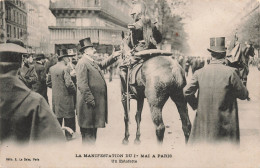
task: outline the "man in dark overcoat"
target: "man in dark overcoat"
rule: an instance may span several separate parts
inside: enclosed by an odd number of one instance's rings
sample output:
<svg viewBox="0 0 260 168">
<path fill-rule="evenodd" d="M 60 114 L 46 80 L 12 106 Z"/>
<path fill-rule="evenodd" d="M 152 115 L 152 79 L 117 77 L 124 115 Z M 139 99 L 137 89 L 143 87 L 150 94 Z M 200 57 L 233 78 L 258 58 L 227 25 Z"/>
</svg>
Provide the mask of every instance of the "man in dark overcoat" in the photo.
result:
<svg viewBox="0 0 260 168">
<path fill-rule="evenodd" d="M 82 142 L 85 144 L 94 144 L 96 140 L 97 134 L 97 128 L 104 128 L 107 121 L 108 114 L 107 101 L 107 89 L 106 82 L 103 75 L 101 70 L 106 68 L 117 60 L 117 56 L 119 56 L 119 52 L 114 53 L 113 55 L 107 58 L 101 62 L 94 61 L 92 58 L 96 52 L 96 51 L 91 42 L 90 38 L 86 38 L 79 41 L 81 46 L 80 52 L 84 53 L 82 57 L 78 62 L 76 66 L 77 86 L 78 87 L 77 92 L 77 103 L 76 107 L 78 122 L 82 136 Z"/>
<path fill-rule="evenodd" d="M 35 84 L 32 85 L 32 90 L 42 95 L 46 100 L 48 102 L 47 92 L 46 77 L 46 76 L 45 59 L 44 61 L 45 57 L 45 55 L 43 54 L 37 54 L 35 57 L 35 61 L 34 65 L 38 78 L 38 79 Z"/>
<path fill-rule="evenodd" d="M 38 78 L 34 65 L 32 64 L 33 62 L 32 54 L 25 54 L 27 55 L 23 55 L 23 61 L 22 66 L 18 71 L 18 73 L 19 79 L 23 81 L 26 86 L 30 89 L 32 89 L 32 85 L 36 83 L 38 80 Z"/>
<path fill-rule="evenodd" d="M 65 142 L 65 138 L 62 131 L 60 126 L 55 116 L 48 105 L 45 99 L 41 95 L 30 90 L 17 76 L 17 72 L 21 65 L 22 61 L 22 55 L 27 53 L 22 41 L 17 40 L 10 43 L 0 44 L 0 101 L 1 99 L 0 108 L 0 124 L 1 122 L 0 131 L 0 143 L 16 143 L 21 144 L 42 143 L 47 144 L 57 142 Z"/>
<path fill-rule="evenodd" d="M 75 56 L 73 55 L 69 55 L 68 50 L 66 49 L 61 49 L 59 50 L 58 51 L 58 60 L 57 64 L 56 64 L 50 68 L 49 73 L 47 80 L 47 85 L 51 87 L 52 87 L 52 104 L 53 110 L 61 126 L 62 126 L 63 122 L 63 118 L 64 120 L 64 126 L 67 127 L 71 128 L 74 132 L 76 131 L 75 116 L 74 94 L 76 94 L 76 88 L 71 78 L 70 74 L 70 70 L 68 66 L 67 65 L 69 61 L 68 57 Z M 71 140 L 71 136 L 66 132 L 66 134 L 67 140 Z"/>
<path fill-rule="evenodd" d="M 188 102 L 195 111 L 197 108 L 197 111 L 195 119 L 189 141 L 190 143 L 203 142 L 229 142 L 237 144 L 240 140 L 237 99 L 238 98 L 243 100 L 247 98 L 248 94 L 247 90 L 240 80 L 237 69 L 224 65 L 224 60 L 226 52 L 225 47 L 225 37 L 210 38 L 210 48 L 208 49 L 211 53 L 212 59 L 209 65 L 195 72 L 190 83 L 188 83 L 184 90 L 184 94 Z M 198 97 L 194 96 L 198 89 Z"/>
</svg>

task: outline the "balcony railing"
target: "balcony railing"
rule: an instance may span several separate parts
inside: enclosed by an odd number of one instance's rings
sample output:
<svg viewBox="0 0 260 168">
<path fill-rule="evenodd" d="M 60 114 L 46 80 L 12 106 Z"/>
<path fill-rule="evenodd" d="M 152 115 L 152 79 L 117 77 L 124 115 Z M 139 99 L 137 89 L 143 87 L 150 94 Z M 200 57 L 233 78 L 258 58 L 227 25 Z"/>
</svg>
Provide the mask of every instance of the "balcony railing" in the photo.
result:
<svg viewBox="0 0 260 168">
<path fill-rule="evenodd" d="M 130 20 L 129 11 L 130 7 L 126 5 L 128 4 L 123 5 L 119 3 L 118 5 L 116 2 L 116 0 L 50 0 L 50 10 L 98 10 L 104 13 L 104 16 L 109 16 L 117 19 L 121 21 L 122 22 L 128 23 Z"/>
</svg>

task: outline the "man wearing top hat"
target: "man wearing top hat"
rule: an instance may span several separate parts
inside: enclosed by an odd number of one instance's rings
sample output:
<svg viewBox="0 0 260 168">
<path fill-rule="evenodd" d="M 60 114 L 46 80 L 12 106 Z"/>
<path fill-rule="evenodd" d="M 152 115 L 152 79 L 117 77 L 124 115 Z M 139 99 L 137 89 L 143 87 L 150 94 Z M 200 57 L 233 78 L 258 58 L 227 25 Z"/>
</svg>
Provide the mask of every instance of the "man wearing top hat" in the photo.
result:
<svg viewBox="0 0 260 168">
<path fill-rule="evenodd" d="M 101 70 L 107 67 L 111 64 L 115 62 L 120 54 L 119 52 L 113 53 L 114 54 L 101 62 L 95 62 L 92 58 L 96 52 L 95 48 L 91 42 L 90 38 L 86 38 L 79 41 L 81 47 L 80 52 L 84 53 L 76 66 L 77 86 L 77 103 L 76 107 L 78 122 L 82 136 L 82 142 L 89 144 L 94 144 L 96 140 L 97 132 L 97 128 L 104 128 L 107 121 L 108 114 L 107 109 L 108 111 L 107 104 L 107 88 L 105 80 Z"/>
<path fill-rule="evenodd" d="M 48 142 L 65 142 L 65 138 L 63 134 L 60 126 L 55 116 L 51 110 L 45 99 L 40 95 L 30 90 L 18 77 L 17 72 L 21 65 L 22 61 L 22 55 L 27 54 L 27 52 L 22 41 L 17 40 L 13 40 L 4 44 L 0 44 L 0 98 L 1 101 L 0 106 L 0 121 L 1 125 L 0 130 L 0 143 L 13 143 L 26 144 L 40 142 L 44 142 L 44 144 L 48 144 Z"/>
<path fill-rule="evenodd" d="M 46 77 L 46 69 L 44 63 L 45 65 L 45 55 L 43 54 L 38 54 L 35 56 L 35 60 L 36 60 L 34 64 L 35 70 L 37 74 L 38 78 L 38 79 L 35 84 L 32 85 L 32 90 L 42 95 L 46 100 L 48 102 L 47 92 Z"/>
<path fill-rule="evenodd" d="M 74 94 L 76 94 L 76 89 L 74 84 L 71 78 L 70 73 L 69 67 L 67 65 L 69 61 L 69 57 L 75 56 L 69 54 L 67 49 L 61 49 L 59 50 L 58 51 L 58 60 L 57 64 L 56 64 L 50 68 L 49 73 L 47 80 L 47 85 L 52 88 L 52 107 L 55 114 L 61 126 L 62 126 L 63 122 L 63 118 L 64 120 L 64 125 L 65 127 L 69 127 L 71 129 L 75 132 L 76 131 L 75 118 L 75 114 L 74 107 L 75 109 L 74 100 Z M 67 141 L 68 140 L 72 140 L 70 139 L 70 135 L 66 132 Z"/>
<path fill-rule="evenodd" d="M 210 47 L 208 50 L 211 54 L 212 57 L 209 65 L 195 72 L 190 83 L 188 83 L 184 90 L 184 94 L 188 102 L 194 110 L 197 110 L 195 119 L 189 141 L 190 143 L 207 142 L 211 143 L 218 142 L 229 142 L 237 144 L 240 140 L 237 99 L 238 98 L 242 100 L 246 99 L 248 95 L 248 91 L 242 83 L 239 77 L 237 69 L 224 65 L 224 59 L 226 54 L 225 43 L 225 37 L 210 38 Z M 198 89 L 198 93 L 197 98 L 195 95 Z"/>
</svg>

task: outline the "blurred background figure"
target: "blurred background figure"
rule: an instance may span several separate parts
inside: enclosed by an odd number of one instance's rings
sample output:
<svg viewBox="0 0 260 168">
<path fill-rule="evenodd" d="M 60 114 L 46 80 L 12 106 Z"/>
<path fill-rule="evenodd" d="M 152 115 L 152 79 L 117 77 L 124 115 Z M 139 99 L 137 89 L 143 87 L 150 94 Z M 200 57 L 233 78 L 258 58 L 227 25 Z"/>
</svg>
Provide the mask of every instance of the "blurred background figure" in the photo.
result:
<svg viewBox="0 0 260 168">
<path fill-rule="evenodd" d="M 35 56 L 35 60 L 34 65 L 38 78 L 38 79 L 35 84 L 32 85 L 32 90 L 42 95 L 46 100 L 48 102 L 47 92 L 46 77 L 45 59 L 45 55 L 43 54 L 38 54 L 36 55 Z"/>
</svg>

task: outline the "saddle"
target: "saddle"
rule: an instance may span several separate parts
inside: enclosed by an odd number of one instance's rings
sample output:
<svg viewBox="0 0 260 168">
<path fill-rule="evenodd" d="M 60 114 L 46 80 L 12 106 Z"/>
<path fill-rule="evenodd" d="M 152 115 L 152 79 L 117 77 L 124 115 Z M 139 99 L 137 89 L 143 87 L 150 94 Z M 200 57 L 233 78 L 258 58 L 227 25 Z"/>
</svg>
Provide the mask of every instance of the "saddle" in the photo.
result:
<svg viewBox="0 0 260 168">
<path fill-rule="evenodd" d="M 139 60 L 130 70 L 129 75 L 129 84 L 131 85 L 135 85 L 136 83 L 136 78 L 137 74 L 141 68 L 144 62 L 150 59 L 151 58 L 158 56 L 164 55 L 165 56 L 171 56 L 172 54 L 171 52 L 163 51 L 165 50 L 153 49 L 148 49 L 150 50 L 145 50 L 137 52 L 136 52 L 134 56 Z"/>
</svg>

